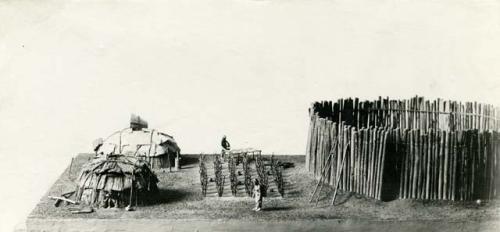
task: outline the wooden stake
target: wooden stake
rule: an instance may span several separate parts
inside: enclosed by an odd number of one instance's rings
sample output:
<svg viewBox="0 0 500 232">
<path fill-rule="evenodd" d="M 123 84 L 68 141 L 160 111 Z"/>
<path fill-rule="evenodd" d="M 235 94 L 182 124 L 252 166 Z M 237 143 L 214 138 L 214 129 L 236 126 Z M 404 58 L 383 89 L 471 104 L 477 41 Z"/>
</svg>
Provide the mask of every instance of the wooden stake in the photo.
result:
<svg viewBox="0 0 500 232">
<path fill-rule="evenodd" d="M 337 178 L 335 186 L 335 192 L 334 192 L 331 204 L 333 206 L 335 201 L 339 186 L 340 182 L 340 177 L 342 176 L 344 168 L 345 158 L 346 157 L 343 157 L 340 166 L 341 168 L 339 170 L 337 174 Z M 349 145 L 348 143 L 344 151 L 345 153 L 345 151 Z"/>
<path fill-rule="evenodd" d="M 389 132 L 388 131 L 384 131 L 383 136 L 381 154 L 381 158 L 379 164 L 380 165 L 379 168 L 380 172 L 378 181 L 377 185 L 378 183 L 377 199 L 380 200 L 381 200 L 382 196 L 383 178 L 385 162 L 386 148 L 387 144 L 387 140 Z"/>
<path fill-rule="evenodd" d="M 445 132 L 443 133 L 444 141 L 444 160 L 443 183 L 443 199 L 446 200 L 448 199 L 448 180 L 449 172 L 448 174 L 449 158 L 449 153 L 448 155 L 449 149 L 449 136 L 447 132 Z"/>
<path fill-rule="evenodd" d="M 313 108 L 313 104 L 311 104 L 311 106 L 309 109 L 309 118 L 310 120 L 308 134 L 306 148 L 306 158 L 305 165 L 308 171 L 310 171 L 310 167 L 311 151 L 310 152 L 311 148 L 312 140 L 313 136 L 312 136 L 314 125 L 314 119 Z M 170 158 L 169 161 L 170 163 Z"/>
<path fill-rule="evenodd" d="M 369 158 L 368 154 L 369 150 L 369 145 L 370 133 L 369 129 L 364 129 L 364 140 L 363 163 L 363 187 L 363 194 L 366 195 L 367 193 L 368 185 L 367 187 L 368 181 L 368 162 Z"/>
</svg>

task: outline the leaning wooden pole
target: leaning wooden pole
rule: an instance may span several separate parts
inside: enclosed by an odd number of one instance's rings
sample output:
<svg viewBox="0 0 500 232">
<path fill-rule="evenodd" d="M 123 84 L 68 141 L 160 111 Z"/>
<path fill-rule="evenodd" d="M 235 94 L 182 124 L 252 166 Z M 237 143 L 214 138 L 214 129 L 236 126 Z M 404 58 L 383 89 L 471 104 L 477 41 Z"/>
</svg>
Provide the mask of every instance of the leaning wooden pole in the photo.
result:
<svg viewBox="0 0 500 232">
<path fill-rule="evenodd" d="M 312 194 L 309 202 L 311 203 L 312 202 L 315 195 L 317 191 L 319 186 L 322 185 L 323 185 L 324 178 L 326 171 L 329 167 L 329 165 L 325 165 L 322 170 L 321 172 L 321 176 Z M 332 153 L 331 151 L 326 164 L 330 164 L 331 158 L 332 160 L 333 152 Z"/>
<path fill-rule="evenodd" d="M 340 178 L 343 174 L 344 169 L 345 157 L 343 157 L 341 163 L 340 168 L 341 166 L 340 170 L 338 170 L 336 183 L 335 185 L 335 189 L 332 200 L 331 204 L 333 207 L 336 198 L 340 182 Z M 349 142 L 346 146 L 346 149 L 349 145 Z"/>
</svg>

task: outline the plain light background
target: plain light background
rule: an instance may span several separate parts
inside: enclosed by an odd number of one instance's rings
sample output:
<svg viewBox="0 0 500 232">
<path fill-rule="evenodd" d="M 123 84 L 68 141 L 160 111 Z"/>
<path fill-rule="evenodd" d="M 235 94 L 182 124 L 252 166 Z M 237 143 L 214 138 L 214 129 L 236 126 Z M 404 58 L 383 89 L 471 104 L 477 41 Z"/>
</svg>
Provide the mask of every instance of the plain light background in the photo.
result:
<svg viewBox="0 0 500 232">
<path fill-rule="evenodd" d="M 175 136 L 184 153 L 218 152 L 220 137 L 226 133 L 233 147 L 257 147 L 266 153 L 287 154 L 304 154 L 308 125 L 307 110 L 312 101 L 352 96 L 370 100 L 380 95 L 401 98 L 410 97 L 417 94 L 432 98 L 478 101 L 500 105 L 500 1 L 488 0 L 477 1 L 383 0 L 374 1 L 280 0 L 224 0 L 125 1 L 0 1 L 0 174 L 2 178 L 0 190 L 0 231 L 10 231 L 14 225 L 22 221 L 40 198 L 77 153 L 89 151 L 92 140 L 127 126 L 131 112 L 148 119 L 150 126 Z"/>
</svg>

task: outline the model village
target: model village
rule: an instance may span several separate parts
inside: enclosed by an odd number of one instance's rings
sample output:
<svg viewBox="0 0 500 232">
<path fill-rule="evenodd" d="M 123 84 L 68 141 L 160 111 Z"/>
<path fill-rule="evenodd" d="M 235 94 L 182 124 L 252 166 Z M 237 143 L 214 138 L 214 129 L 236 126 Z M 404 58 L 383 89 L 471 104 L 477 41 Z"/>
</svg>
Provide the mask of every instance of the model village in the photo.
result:
<svg viewBox="0 0 500 232">
<path fill-rule="evenodd" d="M 240 217 L 259 218 L 269 212 L 269 217 L 313 218 L 318 217 L 354 217 L 361 215 L 371 218 L 380 216 L 380 210 L 388 211 L 386 217 L 399 217 L 397 212 L 391 212 L 390 207 L 403 211 L 413 205 L 397 206 L 392 205 L 410 201 L 438 212 L 453 206 L 468 217 L 476 215 L 475 209 L 495 204 L 500 188 L 500 141 L 498 115 L 499 109 L 487 104 L 441 100 L 428 100 L 418 96 L 402 100 L 383 98 L 367 101 L 352 98 L 315 102 L 310 105 L 308 134 L 304 146 L 305 155 L 273 155 L 259 149 L 258 143 L 252 148 L 241 148 L 231 143 L 231 134 L 220 135 L 219 144 L 214 144 L 221 152 L 217 154 L 183 154 L 173 135 L 151 128 L 141 116 L 132 115 L 128 126 L 92 143 L 92 150 L 74 157 L 60 179 L 32 214 L 37 215 L 47 214 L 62 217 L 101 216 L 110 211 L 138 215 L 142 212 L 161 217 L 181 218 L 188 214 L 199 214 L 196 218 L 225 218 Z M 423 214 L 410 211 L 409 217 L 419 216 L 434 217 L 431 213 Z M 359 211 L 351 210 L 355 206 Z"/>
</svg>

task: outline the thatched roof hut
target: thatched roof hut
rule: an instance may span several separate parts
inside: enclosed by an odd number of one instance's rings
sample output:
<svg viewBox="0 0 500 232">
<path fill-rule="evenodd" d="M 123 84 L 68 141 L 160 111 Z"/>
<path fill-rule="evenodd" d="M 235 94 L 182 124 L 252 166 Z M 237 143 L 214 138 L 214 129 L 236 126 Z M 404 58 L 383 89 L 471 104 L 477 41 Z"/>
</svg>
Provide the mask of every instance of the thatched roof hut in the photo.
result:
<svg viewBox="0 0 500 232">
<path fill-rule="evenodd" d="M 84 204 L 98 205 L 103 206 L 111 205 L 118 207 L 140 203 L 149 198 L 158 190 L 156 185 L 158 181 L 157 177 L 150 169 L 147 162 L 135 157 L 120 155 L 110 155 L 108 156 L 100 156 L 95 158 L 83 166 L 77 182 L 76 200 Z"/>
</svg>

